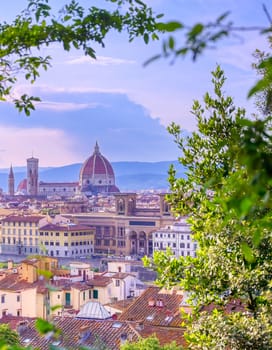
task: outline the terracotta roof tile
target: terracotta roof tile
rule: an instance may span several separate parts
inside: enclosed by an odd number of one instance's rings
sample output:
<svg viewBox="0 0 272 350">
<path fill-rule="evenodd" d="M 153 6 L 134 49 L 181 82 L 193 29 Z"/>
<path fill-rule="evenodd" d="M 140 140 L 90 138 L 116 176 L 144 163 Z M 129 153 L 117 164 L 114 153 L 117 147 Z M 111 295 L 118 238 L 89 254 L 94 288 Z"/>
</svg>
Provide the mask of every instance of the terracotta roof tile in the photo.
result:
<svg viewBox="0 0 272 350">
<path fill-rule="evenodd" d="M 14 222 L 37 223 L 43 218 L 43 216 L 33 215 L 10 215 L 5 218 L 2 219 L 2 222 Z"/>
<path fill-rule="evenodd" d="M 79 349 L 80 346 L 100 346 L 104 345 L 109 349 L 115 350 L 120 348 L 121 337 L 127 337 L 130 341 L 135 341 L 139 338 L 137 333 L 127 322 L 111 321 L 92 321 L 77 319 L 70 317 L 55 317 L 53 321 L 56 327 L 61 330 L 61 337 L 55 341 L 55 345 L 60 346 L 58 347 L 69 349 Z M 35 320 L 29 320 L 25 329 L 21 331 L 20 337 L 22 345 L 30 346 L 36 349 L 46 350 L 53 344 L 54 340 L 49 337 L 39 335 L 35 327 Z"/>
<path fill-rule="evenodd" d="M 120 315 L 119 319 L 123 321 L 141 321 L 147 325 L 159 326 L 174 327 L 180 327 L 181 323 L 181 315 L 180 311 L 181 307 L 180 305 L 184 296 L 177 294 L 161 293 L 159 287 L 149 287 Z"/>
</svg>

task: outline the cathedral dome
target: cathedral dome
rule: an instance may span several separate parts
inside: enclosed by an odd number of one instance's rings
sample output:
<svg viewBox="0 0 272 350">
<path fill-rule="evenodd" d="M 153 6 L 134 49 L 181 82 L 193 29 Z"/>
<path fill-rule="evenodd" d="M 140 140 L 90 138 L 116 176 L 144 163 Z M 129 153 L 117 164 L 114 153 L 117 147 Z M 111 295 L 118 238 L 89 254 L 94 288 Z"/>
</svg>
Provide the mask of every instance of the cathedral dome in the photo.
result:
<svg viewBox="0 0 272 350">
<path fill-rule="evenodd" d="M 26 194 L 27 192 L 27 179 L 22 179 L 24 180 L 21 180 L 17 188 L 17 193 L 19 193 Z"/>
<path fill-rule="evenodd" d="M 79 181 L 82 192 L 89 192 L 90 194 L 119 192 L 119 189 L 115 185 L 115 178 L 113 169 L 110 163 L 100 152 L 97 142 L 93 153 L 84 163 L 81 169 L 80 173 L 80 177 Z"/>
</svg>

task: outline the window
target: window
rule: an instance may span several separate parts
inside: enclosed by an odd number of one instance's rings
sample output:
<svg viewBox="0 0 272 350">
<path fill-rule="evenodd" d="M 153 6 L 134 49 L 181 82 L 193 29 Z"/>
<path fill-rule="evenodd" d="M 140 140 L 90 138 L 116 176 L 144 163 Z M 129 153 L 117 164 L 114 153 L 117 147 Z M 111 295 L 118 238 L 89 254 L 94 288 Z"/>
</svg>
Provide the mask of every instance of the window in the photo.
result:
<svg viewBox="0 0 272 350">
<path fill-rule="evenodd" d="M 20 295 L 17 295 L 17 296 L 16 300 L 17 298 L 17 302 L 20 302 Z"/>
<path fill-rule="evenodd" d="M 1 303 L 5 303 L 5 295 L 1 295 Z"/>
<path fill-rule="evenodd" d="M 187 248 L 190 248 L 190 243 L 187 243 Z"/>
<path fill-rule="evenodd" d="M 66 241 L 64 244 L 64 246 L 68 246 L 69 245 Z"/>
<path fill-rule="evenodd" d="M 89 299 L 93 298 L 92 297 L 92 290 L 89 290 Z"/>
<path fill-rule="evenodd" d="M 64 236 L 68 236 L 68 233 L 66 232 L 64 232 Z"/>
<path fill-rule="evenodd" d="M 120 286 L 120 280 L 117 279 L 115 282 L 115 286 L 118 287 Z"/>
<path fill-rule="evenodd" d="M 70 306 L 71 304 L 71 294 L 69 293 L 65 293 L 65 304 L 66 306 Z"/>
<path fill-rule="evenodd" d="M 86 294 L 84 290 L 83 295 L 83 300 L 84 302 L 86 298 Z"/>
<path fill-rule="evenodd" d="M 184 243 L 180 243 L 180 248 L 185 248 L 185 244 Z"/>
<path fill-rule="evenodd" d="M 93 299 L 98 299 L 98 290 L 93 290 Z"/>
</svg>

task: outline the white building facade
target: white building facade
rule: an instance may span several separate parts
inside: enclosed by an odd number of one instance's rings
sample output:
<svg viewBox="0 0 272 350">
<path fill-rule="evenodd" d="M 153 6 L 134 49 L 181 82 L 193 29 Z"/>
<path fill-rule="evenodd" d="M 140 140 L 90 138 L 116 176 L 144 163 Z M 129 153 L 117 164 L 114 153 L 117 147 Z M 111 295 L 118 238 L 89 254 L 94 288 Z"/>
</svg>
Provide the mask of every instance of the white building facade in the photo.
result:
<svg viewBox="0 0 272 350">
<path fill-rule="evenodd" d="M 176 257 L 183 256 L 190 256 L 195 257 L 197 248 L 197 242 L 193 240 L 193 235 L 191 231 L 190 227 L 186 220 L 188 218 L 182 218 L 177 222 L 170 226 L 165 227 L 158 230 L 153 233 L 153 251 L 166 251 L 167 248 L 170 248 L 173 253 Z"/>
</svg>

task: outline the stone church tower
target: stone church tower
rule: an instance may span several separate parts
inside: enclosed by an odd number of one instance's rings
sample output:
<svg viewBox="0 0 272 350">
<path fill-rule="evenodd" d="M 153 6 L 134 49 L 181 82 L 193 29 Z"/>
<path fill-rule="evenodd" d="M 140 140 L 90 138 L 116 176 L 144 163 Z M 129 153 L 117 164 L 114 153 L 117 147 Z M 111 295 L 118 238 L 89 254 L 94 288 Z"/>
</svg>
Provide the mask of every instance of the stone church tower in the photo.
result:
<svg viewBox="0 0 272 350">
<path fill-rule="evenodd" d="M 8 194 L 12 196 L 14 195 L 14 175 L 12 166 L 11 164 L 10 171 L 8 177 Z"/>
<path fill-rule="evenodd" d="M 35 158 L 32 156 L 31 158 L 27 159 L 27 194 L 33 196 L 37 196 L 38 194 L 38 165 L 39 159 Z"/>
</svg>

